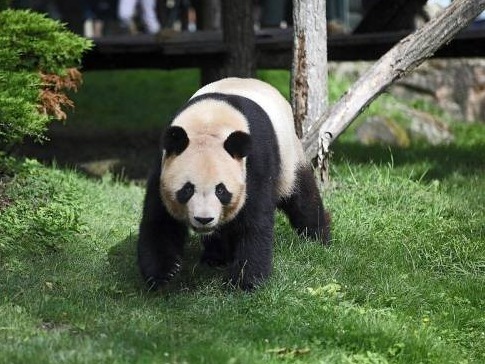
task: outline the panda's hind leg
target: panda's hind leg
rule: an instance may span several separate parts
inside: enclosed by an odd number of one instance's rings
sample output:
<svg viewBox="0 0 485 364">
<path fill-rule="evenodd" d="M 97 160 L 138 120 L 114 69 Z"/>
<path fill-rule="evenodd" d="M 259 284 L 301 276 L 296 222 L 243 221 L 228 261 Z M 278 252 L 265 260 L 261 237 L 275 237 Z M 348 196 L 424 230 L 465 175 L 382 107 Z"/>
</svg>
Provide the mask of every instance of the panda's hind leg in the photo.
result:
<svg viewBox="0 0 485 364">
<path fill-rule="evenodd" d="M 330 214 L 324 209 L 321 197 L 312 171 L 310 166 L 303 166 L 298 169 L 296 177 L 295 189 L 292 195 L 288 198 L 284 199 L 279 203 L 278 207 L 283 210 L 288 217 L 291 225 L 300 235 L 304 235 L 314 239 L 320 240 L 325 244 L 330 243 Z"/>
</svg>

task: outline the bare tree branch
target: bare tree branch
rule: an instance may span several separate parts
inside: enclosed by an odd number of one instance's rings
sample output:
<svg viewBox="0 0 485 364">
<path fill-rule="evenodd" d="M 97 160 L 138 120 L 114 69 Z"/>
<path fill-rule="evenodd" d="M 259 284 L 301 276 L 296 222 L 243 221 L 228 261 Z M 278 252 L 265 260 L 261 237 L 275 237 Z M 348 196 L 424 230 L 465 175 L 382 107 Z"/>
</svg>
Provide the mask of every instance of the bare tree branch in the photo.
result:
<svg viewBox="0 0 485 364">
<path fill-rule="evenodd" d="M 402 40 L 373 65 L 329 111 L 314 124 L 311 130 L 304 135 L 303 144 L 308 157 L 313 158 L 318 154 L 319 167 L 322 167 L 329 154 L 329 146 L 348 126 L 361 111 L 367 106 L 387 87 L 392 83 L 410 72 L 428 58 L 432 56 L 439 47 L 448 42 L 462 29 L 472 22 L 485 8 L 485 0 L 456 0 L 439 15 L 407 37 Z"/>
</svg>

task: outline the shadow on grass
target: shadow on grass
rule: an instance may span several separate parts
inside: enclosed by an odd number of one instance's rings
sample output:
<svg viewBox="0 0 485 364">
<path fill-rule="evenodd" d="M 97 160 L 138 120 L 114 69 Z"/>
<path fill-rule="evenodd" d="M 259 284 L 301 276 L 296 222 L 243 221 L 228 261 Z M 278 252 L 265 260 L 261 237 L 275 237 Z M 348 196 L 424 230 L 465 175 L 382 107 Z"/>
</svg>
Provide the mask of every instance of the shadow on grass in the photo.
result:
<svg viewBox="0 0 485 364">
<path fill-rule="evenodd" d="M 34 158 L 49 165 L 54 162 L 59 166 L 78 170 L 90 177 L 98 178 L 110 172 L 118 180 L 122 179 L 137 180 L 146 178 L 153 163 L 159 152 L 159 145 L 161 129 L 122 130 L 95 128 L 75 128 L 71 126 L 59 126 L 53 123 L 49 129 L 47 136 L 49 140 L 41 144 L 28 139 L 14 150 L 14 156 Z"/>
<path fill-rule="evenodd" d="M 30 142 L 26 143 L 16 151 L 16 155 L 36 158 L 43 162 L 48 163 L 56 162 L 60 167 L 76 168 L 91 177 L 100 177 L 109 172 L 113 174 L 117 179 L 144 180 L 148 174 L 158 153 L 159 137 L 161 133 L 159 130 L 140 130 L 136 132 L 112 131 L 101 131 L 92 129 L 82 132 L 72 133 L 65 131 L 51 131 L 50 140 L 43 145 Z M 386 164 L 392 161 L 395 167 L 404 166 L 419 163 L 426 163 L 429 167 L 425 176 L 424 180 L 442 179 L 453 173 L 457 172 L 463 175 L 474 175 L 476 171 L 485 169 L 485 144 L 476 144 L 464 146 L 450 145 L 435 146 L 424 144 L 414 145 L 408 149 L 392 148 L 385 146 L 366 146 L 356 142 L 338 141 L 333 148 L 334 154 L 333 162 L 368 163 Z"/>
<path fill-rule="evenodd" d="M 392 162 L 394 167 L 404 167 L 407 165 L 415 165 L 421 163 L 426 163 L 428 167 L 427 172 L 423 178 L 426 180 L 443 179 L 457 172 L 465 176 L 474 174 L 485 169 L 485 144 L 477 144 L 470 146 L 463 146 L 449 145 L 433 146 L 424 144 L 420 145 L 416 145 L 408 149 L 394 148 L 390 148 L 386 146 L 365 146 L 356 142 L 338 142 L 334 148 L 334 160 L 339 162 L 346 161 L 352 163 L 365 163 L 387 164 Z"/>
<path fill-rule="evenodd" d="M 184 257 L 182 263 L 182 269 L 169 284 L 162 288 L 161 293 L 176 293 L 182 291 L 192 291 L 197 290 L 204 286 L 211 285 L 215 287 L 221 286 L 224 275 L 224 270 L 211 268 L 199 262 L 201 249 L 197 240 L 193 238 L 186 247 Z M 111 269 L 115 274 L 118 285 L 128 291 L 138 290 L 143 291 L 148 291 L 139 272 L 137 261 L 137 242 L 138 236 L 134 235 L 130 235 L 109 250 L 108 255 L 108 259 Z"/>
</svg>

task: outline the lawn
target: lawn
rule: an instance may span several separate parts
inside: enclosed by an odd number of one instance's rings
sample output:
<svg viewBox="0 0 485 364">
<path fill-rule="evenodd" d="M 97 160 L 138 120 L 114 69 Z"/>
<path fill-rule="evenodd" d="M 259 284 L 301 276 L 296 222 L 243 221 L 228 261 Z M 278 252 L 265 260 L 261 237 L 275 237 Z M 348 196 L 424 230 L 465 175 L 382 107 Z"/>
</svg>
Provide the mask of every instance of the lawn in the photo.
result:
<svg viewBox="0 0 485 364">
<path fill-rule="evenodd" d="M 135 261 L 136 238 L 144 190 L 143 186 L 108 174 L 96 180 L 74 170 L 43 165 L 33 160 L 2 160 L 0 171 L 10 171 L 0 182 L 0 276 L 0 363 L 425 363 L 485 363 L 485 183 L 485 125 L 452 124 L 457 141 L 447 146 L 434 147 L 419 143 L 405 150 L 357 145 L 350 130 L 336 143 L 332 166 L 332 187 L 324 191 L 324 201 L 333 218 L 333 243 L 328 249 L 295 235 L 282 215 L 278 215 L 275 241 L 274 270 L 271 279 L 254 293 L 243 293 L 224 286 L 223 272 L 198 265 L 199 246 L 195 235 L 191 241 L 181 274 L 163 293 L 147 294 L 139 276 Z M 195 71 L 171 72 L 140 71 L 86 73 L 84 87 L 75 97 L 77 108 L 68 123 L 73 127 L 121 128 L 153 127 L 169 116 L 198 85 Z M 288 74 L 270 71 L 259 76 L 276 83 L 287 96 Z"/>
</svg>

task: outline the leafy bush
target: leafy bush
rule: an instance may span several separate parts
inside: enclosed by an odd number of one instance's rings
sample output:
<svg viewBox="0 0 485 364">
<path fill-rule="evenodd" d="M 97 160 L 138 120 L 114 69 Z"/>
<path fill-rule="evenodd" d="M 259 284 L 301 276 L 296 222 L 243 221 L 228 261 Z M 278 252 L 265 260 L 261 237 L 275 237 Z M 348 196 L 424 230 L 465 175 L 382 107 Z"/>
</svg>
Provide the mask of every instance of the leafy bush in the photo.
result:
<svg viewBox="0 0 485 364">
<path fill-rule="evenodd" d="M 73 105 L 71 101 L 64 95 L 63 91 L 76 88 L 80 83 L 81 77 L 76 68 L 79 64 L 83 52 L 90 48 L 91 42 L 66 30 L 64 25 L 43 15 L 26 10 L 8 10 L 0 11 L 0 92 L 0 152 L 8 150 L 12 145 L 20 141 L 26 136 L 41 138 L 48 123 L 54 119 L 62 119 L 66 117 L 61 107 Z"/>
<path fill-rule="evenodd" d="M 4 168 L 15 173 L 10 178 L 9 183 L 3 184 L 0 178 L 0 229 L 3 233 L 0 243 L 0 256 L 13 252 L 21 254 L 25 253 L 42 254 L 61 249 L 72 237 L 81 230 L 79 198 L 80 192 L 75 182 L 72 174 L 68 174 L 55 169 L 47 169 L 34 160 L 28 160 L 19 163 L 11 159 L 5 158 L 8 166 L 0 165 L 0 173 Z M 5 200 L 1 200 L 1 196 L 5 196 Z"/>
</svg>

